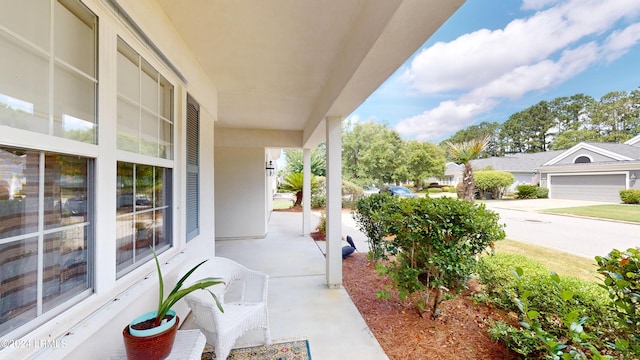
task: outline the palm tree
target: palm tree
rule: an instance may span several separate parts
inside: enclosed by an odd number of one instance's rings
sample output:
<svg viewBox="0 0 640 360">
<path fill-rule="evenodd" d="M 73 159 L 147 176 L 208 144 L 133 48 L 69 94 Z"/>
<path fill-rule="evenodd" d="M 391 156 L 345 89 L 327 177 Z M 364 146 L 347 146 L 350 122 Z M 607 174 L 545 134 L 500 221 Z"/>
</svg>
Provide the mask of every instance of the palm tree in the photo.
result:
<svg viewBox="0 0 640 360">
<path fill-rule="evenodd" d="M 283 182 L 280 187 L 283 190 L 292 192 L 295 194 L 296 198 L 294 206 L 301 206 L 302 202 L 304 177 L 303 173 L 299 172 L 295 173 L 292 173 L 286 176 Z M 311 188 L 314 189 L 317 185 L 315 176 L 311 176 Z"/>
<path fill-rule="evenodd" d="M 463 200 L 473 202 L 475 197 L 475 183 L 473 175 L 473 170 L 471 164 L 471 160 L 477 159 L 489 143 L 490 137 L 487 136 L 482 138 L 459 143 L 446 142 L 450 149 L 455 162 L 464 164 L 462 186 Z"/>
</svg>

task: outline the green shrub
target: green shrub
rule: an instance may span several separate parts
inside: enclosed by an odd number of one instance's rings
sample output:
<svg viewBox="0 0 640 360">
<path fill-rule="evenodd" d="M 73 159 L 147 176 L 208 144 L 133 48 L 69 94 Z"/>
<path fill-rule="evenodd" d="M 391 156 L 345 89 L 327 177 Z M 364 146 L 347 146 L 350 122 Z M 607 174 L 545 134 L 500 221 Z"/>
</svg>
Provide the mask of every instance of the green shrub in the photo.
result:
<svg viewBox="0 0 640 360">
<path fill-rule="evenodd" d="M 386 228 L 387 225 L 384 220 L 385 217 L 383 208 L 395 199 L 388 194 L 384 193 L 382 194 L 373 194 L 369 196 L 358 199 L 356 203 L 356 210 L 352 215 L 357 224 L 359 230 L 366 234 L 369 247 L 368 257 L 373 260 L 385 259 L 385 252 L 383 248 L 383 237 L 389 232 Z"/>
<path fill-rule="evenodd" d="M 536 190 L 535 194 L 537 198 L 542 198 L 540 199 L 547 198 L 548 198 L 549 190 L 548 188 L 542 187 L 538 187 Z"/>
<path fill-rule="evenodd" d="M 310 204 L 312 208 L 325 208 L 326 206 L 326 196 L 323 194 L 312 194 L 311 200 Z"/>
<path fill-rule="evenodd" d="M 363 196 L 364 192 L 362 187 L 350 181 L 342 179 L 342 196 L 354 201 Z"/>
<path fill-rule="evenodd" d="M 521 199 L 533 199 L 537 198 L 536 191 L 537 193 L 538 186 L 532 185 L 528 185 L 524 184 L 526 185 L 518 185 L 517 188 L 516 198 Z"/>
<path fill-rule="evenodd" d="M 514 175 L 506 171 L 483 170 L 481 171 L 474 171 L 473 175 L 476 187 L 481 191 L 481 198 L 485 198 L 485 193 L 492 193 L 494 198 L 500 198 L 503 193 L 505 192 L 507 187 L 514 183 Z"/>
<path fill-rule="evenodd" d="M 630 336 L 615 343 L 620 349 L 626 349 L 634 354 L 636 357 L 640 355 L 640 247 L 636 248 L 630 248 L 623 252 L 616 249 L 612 250 L 608 255 L 603 257 L 597 256 L 596 260 L 599 267 L 597 271 L 604 276 L 604 283 L 605 287 L 608 291 L 614 311 L 618 317 L 618 321 Z"/>
<path fill-rule="evenodd" d="M 456 187 L 449 187 L 448 190 L 449 193 L 455 193 L 457 192 Z"/>
<path fill-rule="evenodd" d="M 542 264 L 520 255 L 496 254 L 482 258 L 478 267 L 478 277 L 480 282 L 485 285 L 488 299 L 498 305 L 513 312 L 521 312 L 522 303 L 517 302 L 526 299 L 526 306 L 539 314 L 533 320 L 549 337 L 557 339 L 565 339 L 567 335 L 567 325 L 561 320 L 573 313 L 570 318 L 585 319 L 581 325 L 594 338 L 589 341 L 599 350 L 606 349 L 609 342 L 613 342 L 620 336 L 611 312 L 609 311 L 607 293 L 595 282 L 589 282 L 570 277 L 561 278 L 553 274 Z M 539 343 L 540 337 L 531 328 L 519 327 L 503 323 L 493 323 L 490 332 L 493 338 L 502 340 L 513 350 L 529 358 L 541 358 L 548 351 L 547 344 Z M 533 321 L 526 318 L 526 314 L 521 314 L 520 321 Z M 513 271 L 521 268 L 521 274 L 515 277 Z M 571 298 L 564 298 L 562 293 L 571 294 Z"/>
<path fill-rule="evenodd" d="M 439 313 L 439 306 L 444 297 L 458 293 L 475 269 L 476 255 L 483 251 L 492 243 L 505 237 L 503 226 L 498 223 L 499 215 L 485 208 L 483 204 L 477 205 L 472 203 L 450 198 L 422 198 L 400 199 L 396 197 L 372 195 L 359 201 L 356 216 L 360 229 L 373 239 L 377 247 L 376 254 L 382 258 L 392 258 L 389 263 L 379 263 L 377 267 L 380 273 L 388 275 L 402 300 L 412 295 L 419 312 L 431 307 L 434 319 Z M 388 298 L 390 291 L 383 290 L 378 293 L 380 298 Z M 430 289 L 435 293 L 434 298 L 430 299 Z M 386 236 L 390 236 L 388 241 L 381 241 Z"/>
<path fill-rule="evenodd" d="M 443 189 L 441 188 L 429 188 L 427 189 L 428 193 L 442 193 L 443 191 Z"/>
<path fill-rule="evenodd" d="M 626 204 L 636 204 L 640 203 L 640 190 L 636 189 L 629 189 L 625 190 L 620 190 L 619 194 L 620 196 L 621 201 Z"/>
</svg>

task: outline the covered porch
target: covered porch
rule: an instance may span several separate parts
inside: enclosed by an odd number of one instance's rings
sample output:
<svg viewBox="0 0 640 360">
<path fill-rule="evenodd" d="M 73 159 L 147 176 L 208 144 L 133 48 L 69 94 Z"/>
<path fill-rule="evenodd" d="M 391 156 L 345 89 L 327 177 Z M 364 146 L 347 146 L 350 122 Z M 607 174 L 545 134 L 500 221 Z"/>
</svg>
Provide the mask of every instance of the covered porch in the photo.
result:
<svg viewBox="0 0 640 360">
<path fill-rule="evenodd" d="M 342 358 L 387 359 L 387 357 L 343 287 L 327 290 L 325 272 L 324 242 L 315 242 L 311 237 L 300 235 L 299 224 L 302 220 L 302 213 L 290 212 L 272 212 L 268 235 L 263 239 L 251 239 L 216 242 L 216 255 L 232 259 L 252 269 L 264 272 L 270 276 L 268 305 L 271 336 L 274 342 L 293 339 L 308 339 L 312 359 L 337 359 Z M 342 233 L 351 235 L 356 243 L 357 248 L 366 251 L 366 238 L 356 230 L 350 214 L 345 212 Z M 248 333 L 236 342 L 237 347 L 260 344 L 262 339 L 260 330 Z M 188 329 L 195 326 L 189 317 L 181 329 Z M 312 221 L 317 222 L 317 216 L 313 215 Z"/>
</svg>

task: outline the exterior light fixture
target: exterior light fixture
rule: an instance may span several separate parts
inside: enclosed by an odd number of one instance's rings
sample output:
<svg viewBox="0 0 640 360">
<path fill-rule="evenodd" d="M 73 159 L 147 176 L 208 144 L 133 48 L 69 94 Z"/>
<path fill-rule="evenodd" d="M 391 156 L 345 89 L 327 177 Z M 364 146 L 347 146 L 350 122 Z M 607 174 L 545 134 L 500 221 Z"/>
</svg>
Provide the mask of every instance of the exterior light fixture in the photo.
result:
<svg viewBox="0 0 640 360">
<path fill-rule="evenodd" d="M 267 176 L 273 176 L 275 172 L 275 168 L 272 161 L 270 159 L 267 163 L 266 161 L 266 167 L 265 167 L 267 174 Z"/>
<path fill-rule="evenodd" d="M 636 175 L 635 173 L 631 173 L 630 179 L 634 181 L 637 179 Z"/>
</svg>

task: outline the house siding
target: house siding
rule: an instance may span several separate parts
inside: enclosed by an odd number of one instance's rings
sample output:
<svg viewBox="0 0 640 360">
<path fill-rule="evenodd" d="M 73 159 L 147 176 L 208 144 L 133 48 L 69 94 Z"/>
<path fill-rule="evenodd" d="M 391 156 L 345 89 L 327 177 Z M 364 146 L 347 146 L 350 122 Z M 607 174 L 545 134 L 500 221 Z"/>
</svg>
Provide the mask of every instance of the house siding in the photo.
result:
<svg viewBox="0 0 640 360">
<path fill-rule="evenodd" d="M 592 163 L 599 162 L 613 161 L 616 160 L 611 157 L 589 150 L 585 149 L 579 149 L 575 151 L 568 153 L 559 161 L 554 165 L 573 164 L 575 161 L 575 159 L 581 156 L 585 156 L 590 158 Z"/>
</svg>

